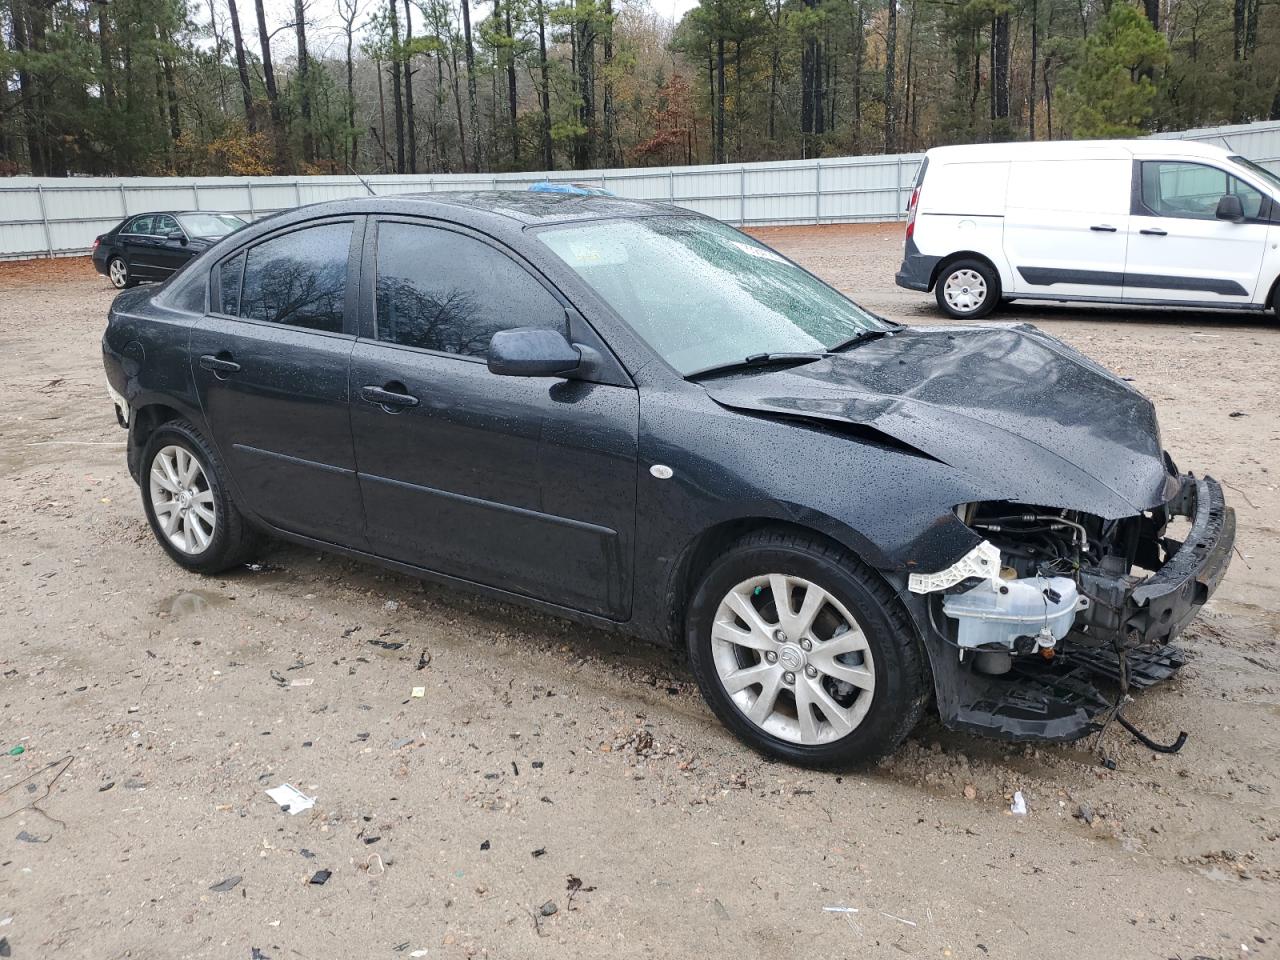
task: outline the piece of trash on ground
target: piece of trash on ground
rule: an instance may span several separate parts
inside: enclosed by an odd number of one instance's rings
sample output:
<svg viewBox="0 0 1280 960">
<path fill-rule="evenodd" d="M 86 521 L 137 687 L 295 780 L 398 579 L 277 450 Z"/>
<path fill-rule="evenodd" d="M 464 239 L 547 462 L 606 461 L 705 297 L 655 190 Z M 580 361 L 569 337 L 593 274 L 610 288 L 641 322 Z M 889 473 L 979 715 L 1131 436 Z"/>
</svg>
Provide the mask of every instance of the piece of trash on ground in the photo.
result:
<svg viewBox="0 0 1280 960">
<path fill-rule="evenodd" d="M 548 917 L 557 913 L 558 909 L 554 901 L 546 901 L 539 909 L 540 916 Z"/>
<path fill-rule="evenodd" d="M 421 698 L 425 697 L 425 687 L 420 686 L 418 687 L 413 687 L 411 693 L 411 697 L 416 698 Z"/>
<path fill-rule="evenodd" d="M 1024 797 L 1020 790 L 1014 792 L 1012 802 L 1010 806 L 1010 812 L 1016 816 L 1025 816 L 1028 812 L 1028 808 Z"/>
<path fill-rule="evenodd" d="M 266 794 L 270 797 L 284 810 L 293 816 L 314 806 L 316 798 L 307 796 L 286 782 L 278 787 L 266 790 Z"/>
<path fill-rule="evenodd" d="M 296 678 L 289 683 L 289 686 L 294 687 L 306 687 L 314 684 L 314 678 Z"/>
<path fill-rule="evenodd" d="M 14 756 L 22 755 L 25 751 L 25 747 L 21 745 L 16 745 L 7 751 L 7 755 Z"/>
<path fill-rule="evenodd" d="M 880 910 L 881 915 L 897 921 L 904 924 L 912 927 L 916 927 L 917 923 Z"/>
<path fill-rule="evenodd" d="M 840 913 L 857 913 L 859 912 L 858 908 L 838 905 L 830 905 L 822 907 L 825 912 Z"/>
<path fill-rule="evenodd" d="M 316 885 L 322 885 L 326 883 L 331 876 L 331 870 L 324 869 L 316 872 L 309 880 L 309 884 Z"/>
<path fill-rule="evenodd" d="M 237 875 L 229 877 L 209 887 L 209 890 L 220 893 L 230 891 L 241 883 L 242 877 Z"/>
<path fill-rule="evenodd" d="M 21 842 L 32 843 L 46 843 L 51 839 L 51 835 L 35 835 L 23 830 L 17 834 L 16 839 Z"/>
</svg>

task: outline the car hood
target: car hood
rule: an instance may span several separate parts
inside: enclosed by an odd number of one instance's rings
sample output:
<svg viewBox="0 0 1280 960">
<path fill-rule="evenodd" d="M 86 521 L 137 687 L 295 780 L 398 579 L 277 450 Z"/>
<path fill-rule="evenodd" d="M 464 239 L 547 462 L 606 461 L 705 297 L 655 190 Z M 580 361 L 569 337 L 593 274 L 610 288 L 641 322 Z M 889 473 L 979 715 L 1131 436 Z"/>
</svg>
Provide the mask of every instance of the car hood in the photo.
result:
<svg viewBox="0 0 1280 960">
<path fill-rule="evenodd" d="M 906 328 L 826 359 L 782 370 L 755 371 L 704 381 L 703 385 L 718 404 L 741 411 L 818 421 L 868 439 L 912 450 L 963 472 L 984 498 L 1076 510 L 1108 518 L 1127 517 L 1165 502 L 1175 481 L 1165 459 L 1153 405 L 1124 381 L 1057 340 L 1028 325 Z"/>
</svg>

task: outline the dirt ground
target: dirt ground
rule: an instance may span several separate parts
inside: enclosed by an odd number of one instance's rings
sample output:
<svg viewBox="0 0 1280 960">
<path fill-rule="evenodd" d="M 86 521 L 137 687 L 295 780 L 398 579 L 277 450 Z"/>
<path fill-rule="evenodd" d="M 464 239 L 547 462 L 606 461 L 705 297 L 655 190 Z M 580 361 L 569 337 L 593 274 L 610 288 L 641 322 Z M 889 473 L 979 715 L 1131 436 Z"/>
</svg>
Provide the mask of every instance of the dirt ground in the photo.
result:
<svg viewBox="0 0 1280 960">
<path fill-rule="evenodd" d="M 1280 611 L 1273 586 L 1280 569 L 1280 325 L 1207 313 L 1014 306 L 992 319 L 1032 321 L 1129 377 L 1159 405 L 1165 442 L 1182 468 L 1210 472 L 1225 482 L 1239 518 L 1239 553 L 1219 593 L 1184 640 L 1192 660 L 1176 682 L 1141 696 L 1128 713 L 1160 740 L 1191 733 L 1181 755 L 1153 755 L 1116 730 L 1107 739 L 1118 769 L 1106 770 L 1088 746 L 1016 748 L 946 732 L 928 720 L 894 758 L 859 776 L 812 773 L 760 760 L 717 726 L 676 655 L 289 545 L 271 545 L 258 568 L 205 580 L 168 562 L 147 529 L 102 377 L 99 341 L 112 290 L 84 259 L 0 266 L 0 745 L 26 752 L 0 758 L 0 933 L 15 958 L 631 958 L 1177 958 L 1280 957 Z M 893 287 L 901 225 L 760 230 L 759 234 L 877 311 L 915 325 L 941 322 L 930 298 Z M 286 782 L 317 798 L 313 809 L 289 816 L 263 792 Z M 1028 817 L 1007 812 L 1015 788 L 1027 798 Z"/>
</svg>

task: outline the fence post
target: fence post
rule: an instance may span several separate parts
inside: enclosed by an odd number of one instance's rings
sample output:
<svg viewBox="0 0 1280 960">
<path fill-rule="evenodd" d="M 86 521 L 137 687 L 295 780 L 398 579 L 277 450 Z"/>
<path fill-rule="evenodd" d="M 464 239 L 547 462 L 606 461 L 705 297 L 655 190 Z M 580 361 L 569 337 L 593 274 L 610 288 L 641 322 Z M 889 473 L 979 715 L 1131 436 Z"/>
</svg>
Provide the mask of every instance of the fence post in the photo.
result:
<svg viewBox="0 0 1280 960">
<path fill-rule="evenodd" d="M 126 186 L 122 180 L 119 185 L 122 207 L 122 216 L 126 218 L 129 214 L 127 206 Z"/>
<path fill-rule="evenodd" d="M 675 200 L 675 193 L 674 186 L 675 178 L 674 169 L 668 169 L 669 201 L 673 204 Z"/>
<path fill-rule="evenodd" d="M 199 211 L 201 208 L 198 182 L 193 181 L 192 186 L 195 203 L 195 210 Z"/>
<path fill-rule="evenodd" d="M 821 177 L 822 167 L 820 161 L 815 161 L 815 225 L 821 225 Z"/>
<path fill-rule="evenodd" d="M 47 257 L 52 258 L 53 254 L 53 248 L 43 189 L 42 185 L 37 184 L 37 193 L 46 242 Z"/>
<path fill-rule="evenodd" d="M 900 154 L 897 158 L 896 169 L 896 189 L 895 193 L 896 197 L 896 206 L 899 213 L 904 209 L 902 190 L 902 172 L 903 166 L 902 157 Z"/>
<path fill-rule="evenodd" d="M 249 178 L 246 182 L 247 186 L 247 192 L 249 208 L 249 211 L 251 219 L 256 219 L 256 213 L 253 196 L 253 181 Z"/>
<path fill-rule="evenodd" d="M 302 199 L 300 183 L 297 179 L 294 183 L 295 191 L 295 199 L 296 201 L 295 206 L 299 208 L 302 204 Z"/>
<path fill-rule="evenodd" d="M 746 176 L 745 165 L 740 170 L 739 186 L 740 190 L 740 198 L 739 226 L 746 226 Z"/>
</svg>

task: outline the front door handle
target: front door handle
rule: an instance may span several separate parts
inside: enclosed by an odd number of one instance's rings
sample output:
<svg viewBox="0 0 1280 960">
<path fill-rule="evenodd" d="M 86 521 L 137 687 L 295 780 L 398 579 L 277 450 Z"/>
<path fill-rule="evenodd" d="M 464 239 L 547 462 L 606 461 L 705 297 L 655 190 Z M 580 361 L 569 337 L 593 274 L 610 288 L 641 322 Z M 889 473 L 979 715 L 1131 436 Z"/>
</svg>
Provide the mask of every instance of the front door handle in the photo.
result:
<svg viewBox="0 0 1280 960">
<path fill-rule="evenodd" d="M 204 369 L 212 372 L 220 379 L 225 379 L 228 374 L 239 372 L 241 368 L 239 364 L 230 359 L 230 355 L 224 351 L 218 355 L 204 355 L 199 358 L 199 365 Z"/>
<path fill-rule="evenodd" d="M 1103 224 L 1101 225 L 1092 225 L 1090 228 L 1091 231 L 1098 232 L 1114 233 L 1118 230 L 1115 226 Z"/>
<path fill-rule="evenodd" d="M 361 395 L 365 401 L 378 405 L 388 412 L 398 412 L 399 409 L 415 407 L 420 403 L 418 398 L 406 392 L 407 388 L 403 384 L 393 381 L 381 387 L 373 385 L 367 385 L 362 388 Z"/>
<path fill-rule="evenodd" d="M 1167 236 L 1167 231 L 1157 228 L 1145 228 L 1139 231 L 1141 235 L 1152 236 L 1161 236 L 1159 237 Z"/>
</svg>

